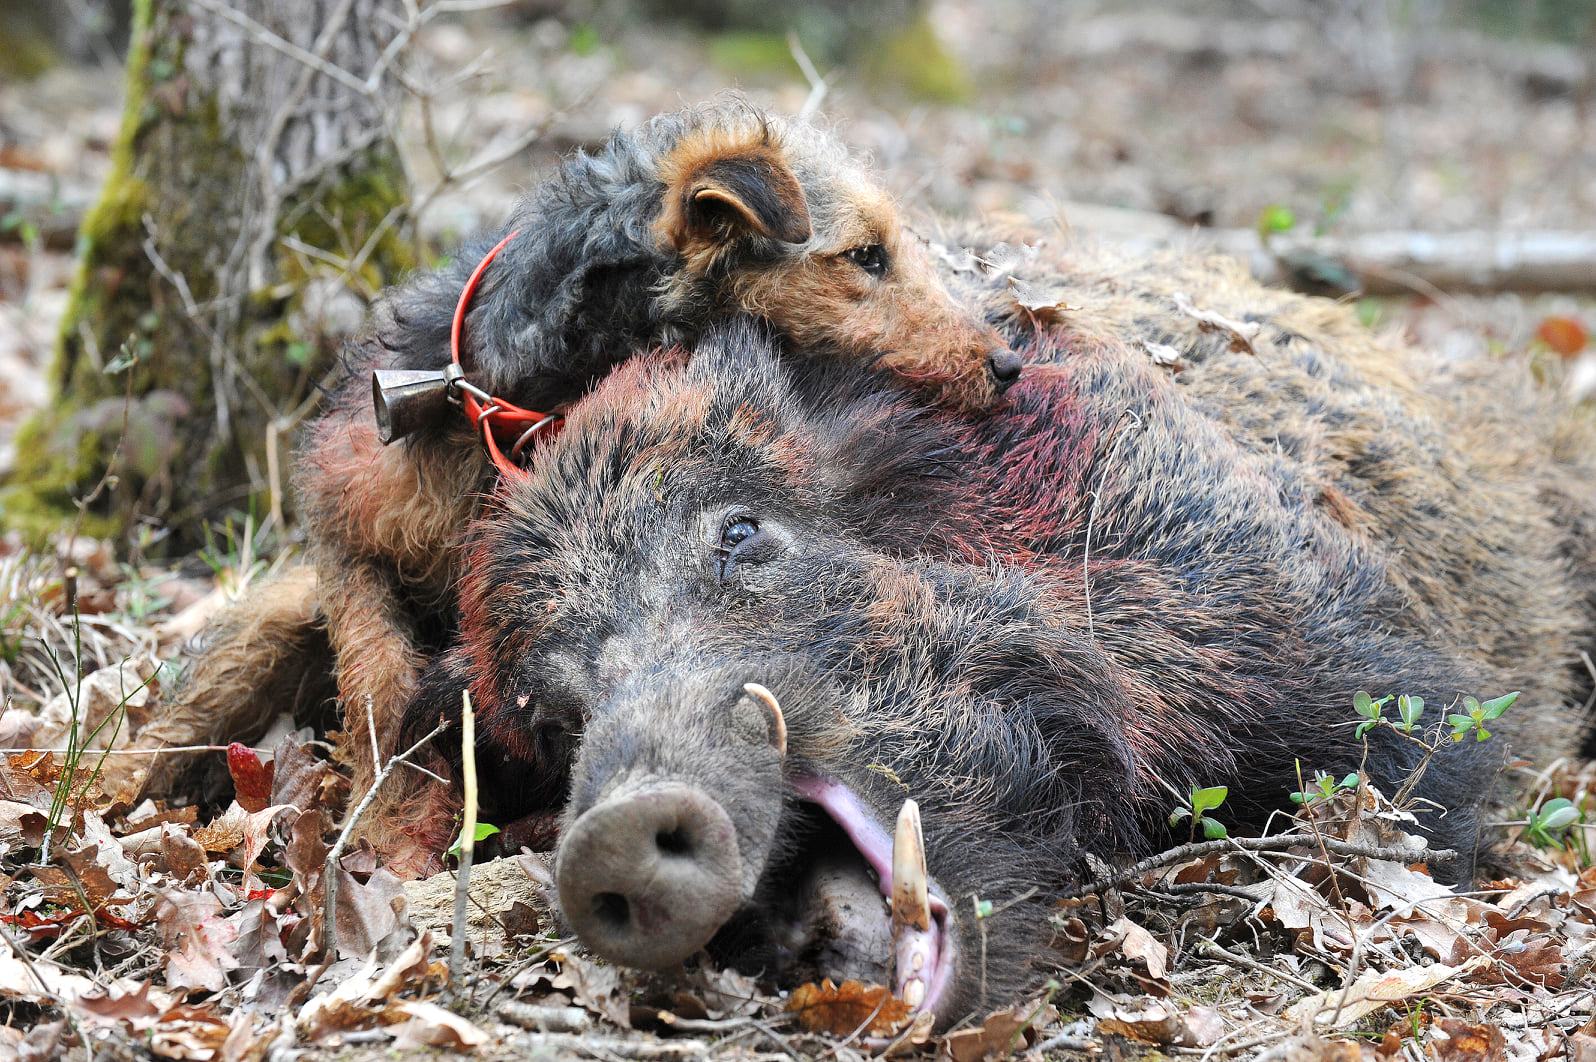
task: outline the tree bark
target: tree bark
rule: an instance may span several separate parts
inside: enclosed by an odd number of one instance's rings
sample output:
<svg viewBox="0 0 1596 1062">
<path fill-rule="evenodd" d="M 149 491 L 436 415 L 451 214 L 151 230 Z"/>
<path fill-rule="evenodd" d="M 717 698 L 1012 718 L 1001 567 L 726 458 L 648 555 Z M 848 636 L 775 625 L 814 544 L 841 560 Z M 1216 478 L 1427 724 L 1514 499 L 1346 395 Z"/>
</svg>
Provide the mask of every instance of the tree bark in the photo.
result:
<svg viewBox="0 0 1596 1062">
<path fill-rule="evenodd" d="M 401 23 L 394 0 L 137 0 L 123 122 L 110 176 L 79 232 L 81 256 L 52 369 L 54 400 L 19 432 L 16 466 L 0 499 L 4 521 L 39 539 L 73 518 L 84 532 L 110 536 L 150 520 L 172 529 L 174 543 L 190 543 L 208 518 L 269 499 L 277 512 L 286 431 L 305 414 L 344 334 L 358 326 L 365 299 L 412 262 L 399 229 L 408 186 L 386 122 L 391 111 L 384 51 Z"/>
</svg>

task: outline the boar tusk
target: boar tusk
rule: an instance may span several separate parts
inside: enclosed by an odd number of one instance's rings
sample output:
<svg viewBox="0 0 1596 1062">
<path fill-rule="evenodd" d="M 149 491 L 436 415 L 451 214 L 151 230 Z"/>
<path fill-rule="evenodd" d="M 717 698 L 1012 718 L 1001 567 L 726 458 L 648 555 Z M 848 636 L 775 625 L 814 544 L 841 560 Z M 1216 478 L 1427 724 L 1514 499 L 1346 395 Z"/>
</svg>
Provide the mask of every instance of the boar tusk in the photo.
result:
<svg viewBox="0 0 1596 1062">
<path fill-rule="evenodd" d="M 893 846 L 892 929 L 898 996 L 912 1008 L 918 1008 L 925 1000 L 933 942 L 926 861 L 918 804 L 911 799 L 905 801 L 897 820 Z"/>
<path fill-rule="evenodd" d="M 785 757 L 787 750 L 787 730 L 782 710 L 776 698 L 769 689 L 759 683 L 748 683 L 743 687 L 746 693 L 763 703 L 769 710 L 773 718 L 774 732 L 773 742 L 780 756 Z"/>
<path fill-rule="evenodd" d="M 930 915 L 926 861 L 918 803 L 910 799 L 905 801 L 897 819 L 893 849 L 893 872 L 892 903 L 894 921 L 924 931 L 930 929 Z"/>
</svg>

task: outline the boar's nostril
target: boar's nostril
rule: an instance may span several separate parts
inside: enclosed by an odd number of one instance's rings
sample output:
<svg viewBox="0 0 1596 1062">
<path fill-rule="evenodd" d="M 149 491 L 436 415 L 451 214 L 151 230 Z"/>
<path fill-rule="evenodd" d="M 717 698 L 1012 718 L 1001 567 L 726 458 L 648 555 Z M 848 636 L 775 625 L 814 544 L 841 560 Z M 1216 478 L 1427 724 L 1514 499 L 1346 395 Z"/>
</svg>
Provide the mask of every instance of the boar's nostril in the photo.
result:
<svg viewBox="0 0 1596 1062">
<path fill-rule="evenodd" d="M 1013 351 L 1003 348 L 990 353 L 987 360 L 988 368 L 993 378 L 999 386 L 1005 388 L 1015 382 L 1020 376 L 1023 366 L 1023 359 Z"/>
<path fill-rule="evenodd" d="M 566 832 L 557 854 L 556 875 L 560 904 L 573 929 L 590 949 L 615 963 L 649 969 L 670 968 L 702 948 L 738 908 L 742 899 L 743 869 L 736 830 L 724 808 L 705 791 L 676 782 L 613 796 L 583 813 Z"/>
<path fill-rule="evenodd" d="M 687 856 L 692 854 L 692 845 L 690 837 L 682 828 L 657 833 L 655 838 L 656 846 L 664 853 L 675 856 Z"/>
<path fill-rule="evenodd" d="M 624 896 L 613 892 L 602 892 L 593 897 L 593 915 L 600 921 L 618 929 L 624 929 L 630 921 L 630 905 Z"/>
</svg>

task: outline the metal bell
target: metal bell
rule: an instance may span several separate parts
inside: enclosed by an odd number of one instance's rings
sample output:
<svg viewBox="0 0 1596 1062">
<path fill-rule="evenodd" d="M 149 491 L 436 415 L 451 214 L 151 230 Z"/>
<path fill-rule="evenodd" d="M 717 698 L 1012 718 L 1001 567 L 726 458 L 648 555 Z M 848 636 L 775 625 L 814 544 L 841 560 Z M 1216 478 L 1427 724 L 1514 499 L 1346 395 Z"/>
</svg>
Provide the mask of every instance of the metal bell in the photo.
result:
<svg viewBox="0 0 1596 1062">
<path fill-rule="evenodd" d="M 458 367 L 451 365 L 441 370 L 374 370 L 372 374 L 372 398 L 379 437 L 385 445 L 438 421 L 448 414 L 455 384 L 460 375 Z"/>
</svg>

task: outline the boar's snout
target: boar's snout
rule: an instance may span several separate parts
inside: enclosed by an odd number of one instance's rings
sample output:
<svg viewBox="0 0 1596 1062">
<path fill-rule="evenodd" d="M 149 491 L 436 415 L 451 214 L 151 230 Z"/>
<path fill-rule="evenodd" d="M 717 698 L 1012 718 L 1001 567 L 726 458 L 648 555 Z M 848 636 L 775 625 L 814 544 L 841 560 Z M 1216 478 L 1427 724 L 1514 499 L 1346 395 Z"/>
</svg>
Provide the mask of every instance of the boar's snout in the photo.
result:
<svg viewBox="0 0 1596 1062">
<path fill-rule="evenodd" d="M 640 969 L 671 968 L 704 947 L 739 906 L 743 871 L 735 827 L 724 808 L 700 788 L 668 784 L 614 796 L 584 812 L 569 829 L 558 852 L 556 875 L 561 906 L 573 929 L 587 946 L 610 961 Z"/>
</svg>

